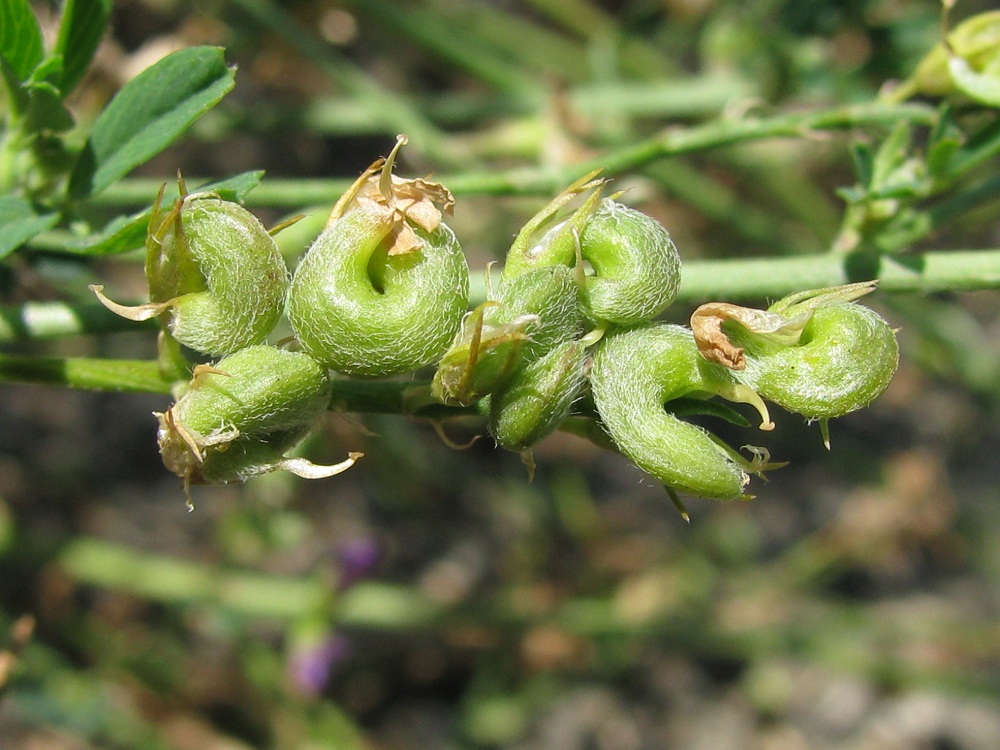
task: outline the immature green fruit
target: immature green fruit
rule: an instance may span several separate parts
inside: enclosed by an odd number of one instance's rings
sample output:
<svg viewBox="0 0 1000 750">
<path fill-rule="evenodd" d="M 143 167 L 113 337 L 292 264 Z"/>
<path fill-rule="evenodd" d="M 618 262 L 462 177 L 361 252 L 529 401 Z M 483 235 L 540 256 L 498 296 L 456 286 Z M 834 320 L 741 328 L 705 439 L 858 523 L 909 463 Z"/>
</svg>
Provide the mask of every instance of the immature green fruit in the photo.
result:
<svg viewBox="0 0 1000 750">
<path fill-rule="evenodd" d="M 912 75 L 896 88 L 889 91 L 885 98 L 891 101 L 900 101 L 916 95 L 941 97 L 961 93 L 976 101 L 992 106 L 1000 105 L 1000 11 L 988 11 L 967 18 L 959 24 L 920 61 Z"/>
<path fill-rule="evenodd" d="M 261 474 L 283 469 L 308 478 L 331 476 L 348 468 L 362 454 L 351 454 L 347 461 L 334 466 L 317 466 L 303 459 L 288 458 L 284 455 L 309 434 L 326 411 L 331 396 L 331 384 L 325 370 L 306 354 L 259 345 L 246 348 L 210 366 L 197 366 L 188 391 L 166 412 L 156 414 L 160 424 L 158 438 L 164 465 L 184 480 L 185 485 L 242 481 Z"/>
<path fill-rule="evenodd" d="M 509 450 L 524 451 L 556 430 L 568 415 L 585 382 L 587 353 L 585 345 L 580 341 L 568 341 L 556 347 L 539 359 L 527 363 L 514 374 L 509 384 L 490 398 L 489 428 L 498 445 Z"/>
<path fill-rule="evenodd" d="M 580 238 L 582 257 L 591 264 L 594 273 L 586 277 L 586 291 L 584 297 L 589 316 L 594 320 L 622 324 L 633 324 L 655 318 L 672 303 L 678 292 L 681 276 L 679 254 L 666 229 L 656 220 L 636 210 L 606 198 L 584 228 Z"/>
<path fill-rule="evenodd" d="M 374 163 L 335 207 L 329 223 L 297 267 L 289 293 L 287 314 L 302 348 L 326 367 L 350 375 L 373 377 L 409 372 L 437 361 L 455 337 L 468 306 L 468 267 L 459 243 L 433 204 L 441 202 L 448 211 L 454 201 L 442 186 L 422 180 L 398 180 L 390 172 L 395 149 L 389 160 Z"/>
<path fill-rule="evenodd" d="M 100 286 L 91 287 L 105 306 L 118 314 L 133 320 L 147 320 L 157 316 L 166 330 L 178 341 L 196 351 L 215 356 L 227 354 L 263 341 L 276 325 L 283 311 L 288 282 L 288 271 L 274 241 L 256 217 L 241 206 L 209 193 L 188 194 L 174 202 L 172 209 L 164 214 L 160 208 L 162 188 L 150 220 L 147 238 L 146 274 L 149 287 L 150 303 L 134 307 L 119 305 L 105 297 Z"/>
<path fill-rule="evenodd" d="M 665 228 L 653 218 L 608 198 L 600 200 L 603 180 L 588 181 L 591 173 L 572 185 L 528 222 L 515 240 L 506 258 L 505 278 L 514 278 L 532 269 L 555 265 L 575 266 L 584 289 L 582 299 L 586 315 L 595 322 L 630 325 L 649 320 L 660 314 L 675 299 L 680 283 L 680 261 L 678 252 Z M 590 194 L 581 207 L 564 220 L 546 229 L 569 199 L 589 190 Z M 589 263 L 591 272 L 584 272 L 584 262 Z"/>
<path fill-rule="evenodd" d="M 581 330 L 580 289 L 571 270 L 563 265 L 531 270 L 501 283 L 496 299 L 480 306 L 467 317 L 458 336 L 440 361 L 432 385 L 433 396 L 444 403 L 467 405 L 503 387 L 522 363 L 536 359 L 557 345 L 575 338 Z"/>
<path fill-rule="evenodd" d="M 602 424 L 618 449 L 640 468 L 657 478 L 669 488 L 703 497 L 725 500 L 742 498 L 749 478 L 733 452 L 697 426 L 683 421 L 666 411 L 665 406 L 672 400 L 686 396 L 721 395 L 732 400 L 754 402 L 753 396 L 736 386 L 729 371 L 700 357 L 690 330 L 677 325 L 655 325 L 619 331 L 606 335 L 596 347 L 590 374 L 592 393 Z"/>
<path fill-rule="evenodd" d="M 874 290 L 874 283 L 865 282 L 837 287 L 801 292 L 785 298 L 764 311 L 717 303 L 701 307 L 692 317 L 692 325 L 703 355 L 732 369 L 735 377 L 765 398 L 807 418 L 824 420 L 840 416 L 869 405 L 889 384 L 898 364 L 898 346 L 894 331 L 876 312 L 850 301 Z"/>
</svg>

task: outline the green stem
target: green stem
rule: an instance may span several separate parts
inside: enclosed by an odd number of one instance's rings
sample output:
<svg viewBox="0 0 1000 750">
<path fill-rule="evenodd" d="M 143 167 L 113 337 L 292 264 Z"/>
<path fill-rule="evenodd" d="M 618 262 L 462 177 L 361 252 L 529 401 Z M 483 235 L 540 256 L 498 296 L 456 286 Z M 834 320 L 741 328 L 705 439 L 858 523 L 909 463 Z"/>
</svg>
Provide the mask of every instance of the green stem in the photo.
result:
<svg viewBox="0 0 1000 750">
<path fill-rule="evenodd" d="M 846 255 L 829 254 L 784 258 L 730 259 L 684 263 L 682 270 L 682 281 L 679 298 L 686 301 L 779 298 L 793 291 L 834 286 L 878 278 L 880 291 L 929 293 L 945 291 L 996 289 L 1000 286 L 1000 249 L 931 252 L 889 256 L 861 253 Z"/>
<path fill-rule="evenodd" d="M 80 304 L 60 302 L 30 302 L 23 305 L 0 306 L 0 343 L 23 340 L 34 340 L 88 334 L 107 333 L 125 331 L 149 331 L 157 328 L 155 320 L 139 324 L 109 313 L 105 307 L 96 302 Z"/>
<path fill-rule="evenodd" d="M 902 120 L 925 126 L 933 124 L 937 116 L 936 110 L 926 105 L 912 104 L 892 105 L 873 103 L 788 115 L 760 118 L 722 119 L 690 128 L 667 129 L 652 137 L 585 162 L 557 168 L 527 167 L 504 170 L 441 174 L 434 178 L 459 196 L 480 195 L 501 195 L 514 196 L 554 194 L 581 176 L 595 169 L 603 169 L 606 177 L 628 173 L 665 158 L 736 144 L 785 137 L 808 138 L 825 132 L 872 126 L 887 126 Z M 307 205 L 332 204 L 349 186 L 351 180 L 272 180 L 268 179 L 249 195 L 246 205 L 297 208 Z M 98 205 L 147 205 L 164 180 L 158 178 L 122 180 L 103 191 L 93 202 Z"/>
<path fill-rule="evenodd" d="M 65 358 L 22 356 L 0 354 L 0 382 L 26 383 L 42 385 L 53 385 L 90 390 L 126 392 L 170 393 L 172 383 L 162 377 L 158 363 L 154 361 L 101 359 L 97 358 Z"/>
<path fill-rule="evenodd" d="M 879 278 L 881 291 L 929 293 L 943 291 L 1000 289 L 1000 249 L 944 251 L 902 255 L 830 254 L 790 257 L 685 261 L 679 302 L 702 302 L 707 300 L 776 299 L 794 291 L 831 286 Z M 137 324 L 112 315 L 98 305 L 71 305 L 63 303 L 30 303 L 0 309 L 0 342 L 133 330 Z M 388 395 L 401 385 L 385 381 L 345 381 L 346 411 L 376 411 L 392 413 L 414 413 L 404 409 L 399 394 Z M 0 359 L 0 381 L 56 382 L 73 387 L 94 387 L 114 391 L 114 382 L 104 385 L 81 385 L 32 377 L 30 371 L 18 370 L 24 377 L 11 377 L 3 363 L 15 358 Z M 485 301 L 485 285 L 482 274 L 473 274 L 472 305 Z"/>
</svg>

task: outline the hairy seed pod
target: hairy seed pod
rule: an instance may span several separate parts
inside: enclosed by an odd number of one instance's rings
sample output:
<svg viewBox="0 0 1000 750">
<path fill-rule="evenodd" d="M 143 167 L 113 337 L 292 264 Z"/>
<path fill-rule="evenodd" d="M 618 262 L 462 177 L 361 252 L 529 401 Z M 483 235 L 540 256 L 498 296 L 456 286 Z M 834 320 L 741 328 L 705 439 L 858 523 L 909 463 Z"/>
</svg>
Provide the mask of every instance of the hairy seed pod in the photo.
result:
<svg viewBox="0 0 1000 750">
<path fill-rule="evenodd" d="M 589 317 L 595 320 L 621 324 L 634 324 L 654 318 L 670 305 L 678 292 L 681 276 L 679 254 L 666 229 L 656 220 L 636 210 L 606 198 L 585 226 L 580 237 L 581 255 L 592 266 L 594 273 L 586 277 L 586 292 L 584 297 Z"/>
<path fill-rule="evenodd" d="M 443 222 L 433 202 L 445 202 L 446 208 L 454 201 L 442 187 L 422 180 L 403 181 L 390 178 L 391 160 L 374 163 L 336 207 L 328 225 L 304 257 L 295 272 L 289 294 L 287 314 L 302 348 L 325 366 L 348 375 L 371 377 L 409 372 L 436 361 L 445 352 L 455 336 L 468 306 L 468 266 L 455 235 Z"/>
<path fill-rule="evenodd" d="M 197 366 L 189 389 L 167 412 L 156 415 L 160 424 L 158 439 L 164 464 L 184 480 L 185 485 L 242 481 L 261 474 L 281 469 L 309 478 L 331 476 L 349 467 L 360 454 L 353 454 L 343 463 L 330 467 L 316 466 L 303 459 L 286 458 L 285 454 L 309 434 L 327 409 L 331 393 L 331 384 L 325 370 L 306 354 L 258 345 L 245 348 L 211 366 Z"/>
<path fill-rule="evenodd" d="M 745 340 L 747 367 L 737 377 L 764 397 L 788 410 L 812 419 L 833 418 L 867 406 L 886 389 L 898 365 L 898 347 L 894 333 L 884 319 L 867 307 L 851 303 L 816 309 L 804 328 L 798 344 L 776 350 L 759 346 L 751 339 Z"/>
<path fill-rule="evenodd" d="M 870 404 L 889 384 L 898 364 L 898 346 L 894 332 L 885 320 L 872 310 L 850 301 L 874 290 L 874 283 L 864 282 L 839 287 L 801 292 L 777 302 L 766 311 L 752 310 L 732 305 L 716 305 L 715 317 L 717 332 L 709 338 L 697 320 L 706 316 L 696 311 L 691 325 L 702 330 L 697 334 L 703 355 L 727 357 L 735 377 L 765 398 L 807 418 L 823 420 L 840 416 Z"/>
<path fill-rule="evenodd" d="M 196 351 L 213 356 L 224 355 L 263 341 L 276 325 L 283 311 L 289 273 L 274 241 L 255 216 L 239 205 L 209 193 L 190 194 L 177 201 L 166 215 L 160 209 L 162 189 L 149 223 L 146 266 L 150 303 L 133 307 L 119 305 L 105 297 L 100 286 L 91 287 L 105 306 L 118 314 L 133 320 L 146 320 L 158 316 L 165 329 L 178 341 Z"/>
<path fill-rule="evenodd" d="M 505 264 L 505 278 L 515 278 L 530 270 L 553 265 L 576 266 L 584 288 L 583 303 L 587 316 L 597 322 L 630 325 L 649 320 L 660 314 L 675 299 L 680 283 L 680 261 L 678 252 L 666 229 L 653 218 L 608 198 L 600 200 L 603 180 L 591 180 L 593 173 L 573 184 L 531 219 L 520 232 L 508 253 Z M 574 197 L 589 190 L 590 194 L 581 207 L 560 222 L 546 229 L 557 217 L 560 210 Z M 584 272 L 584 263 L 590 263 L 590 272 Z"/>
<path fill-rule="evenodd" d="M 584 327 L 581 312 L 581 289 L 571 269 L 564 266 L 554 266 L 533 270 L 513 278 L 504 278 L 497 292 L 497 306 L 494 320 L 498 323 L 504 323 L 526 316 L 537 316 L 537 324 L 531 328 L 530 340 L 525 343 L 523 356 L 525 361 L 531 361 L 561 344 L 578 337 Z"/>
<path fill-rule="evenodd" d="M 466 318 L 461 331 L 440 361 L 432 385 L 432 394 L 443 403 L 467 405 L 503 387 L 518 368 L 525 362 L 532 361 L 559 344 L 575 338 L 581 330 L 580 290 L 571 269 L 563 265 L 530 270 L 522 275 L 502 282 L 496 300 L 481 305 Z"/>
<path fill-rule="evenodd" d="M 490 397 L 489 428 L 498 445 L 509 450 L 518 451 L 525 450 L 555 431 L 568 415 L 585 382 L 587 353 L 585 345 L 579 341 L 569 341 L 559 345 L 540 358 L 526 364 L 516 372 L 507 386 Z"/>
<path fill-rule="evenodd" d="M 592 393 L 602 424 L 618 449 L 641 469 L 656 477 L 669 488 L 708 498 L 728 500 L 741 498 L 749 478 L 734 458 L 733 453 L 710 436 L 704 429 L 681 420 L 665 410 L 665 404 L 678 397 L 718 394 L 734 400 L 750 400 L 734 397 L 732 376 L 724 367 L 706 361 L 699 355 L 691 332 L 682 326 L 657 325 L 624 330 L 606 335 L 596 347 L 590 374 Z"/>
<path fill-rule="evenodd" d="M 505 279 L 512 279 L 532 270 L 558 265 L 572 266 L 577 262 L 579 254 L 579 238 L 584 226 L 599 204 L 605 180 L 595 178 L 601 170 L 597 170 L 584 176 L 569 186 L 539 211 L 522 227 L 511 246 L 505 259 L 504 274 Z M 571 200 L 590 191 L 581 207 L 564 216 L 562 210 Z"/>
</svg>

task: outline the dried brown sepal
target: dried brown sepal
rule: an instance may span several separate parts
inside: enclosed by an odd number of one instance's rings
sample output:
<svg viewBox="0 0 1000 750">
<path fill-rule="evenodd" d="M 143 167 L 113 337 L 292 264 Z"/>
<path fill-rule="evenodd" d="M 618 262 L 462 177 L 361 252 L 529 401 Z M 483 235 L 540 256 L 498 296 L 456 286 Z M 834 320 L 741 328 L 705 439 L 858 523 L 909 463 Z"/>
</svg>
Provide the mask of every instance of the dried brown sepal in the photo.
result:
<svg viewBox="0 0 1000 750">
<path fill-rule="evenodd" d="M 727 321 L 736 321 L 749 331 L 764 334 L 774 334 L 789 332 L 797 326 L 799 332 L 806 321 L 790 320 L 769 311 L 743 307 L 730 303 L 712 302 L 699 306 L 691 316 L 690 323 L 698 350 L 706 360 L 733 370 L 744 370 L 746 365 L 743 348 L 734 345 L 721 327 Z"/>
<path fill-rule="evenodd" d="M 390 256 L 408 253 L 419 249 L 423 242 L 414 231 L 414 226 L 427 233 L 434 232 L 442 222 L 444 213 L 451 214 L 455 204 L 454 196 L 447 188 L 426 178 L 404 179 L 391 174 L 395 158 L 400 148 L 408 142 L 406 135 L 398 135 L 396 144 L 387 158 L 376 160 L 355 182 L 333 208 L 327 226 L 350 211 L 363 207 L 368 207 L 391 216 L 392 226 L 388 239 Z"/>
</svg>

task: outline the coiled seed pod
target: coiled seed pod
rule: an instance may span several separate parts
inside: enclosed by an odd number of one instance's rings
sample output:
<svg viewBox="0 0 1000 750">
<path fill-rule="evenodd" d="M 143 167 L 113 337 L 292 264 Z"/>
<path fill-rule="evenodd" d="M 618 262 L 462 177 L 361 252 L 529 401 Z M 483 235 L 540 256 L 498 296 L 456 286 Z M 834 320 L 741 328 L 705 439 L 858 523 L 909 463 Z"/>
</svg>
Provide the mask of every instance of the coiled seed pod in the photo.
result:
<svg viewBox="0 0 1000 750">
<path fill-rule="evenodd" d="M 823 420 L 840 416 L 870 404 L 889 384 L 898 364 L 898 346 L 894 332 L 885 320 L 872 310 L 850 301 L 874 290 L 874 283 L 866 282 L 838 287 L 802 292 L 785 298 L 764 311 L 719 304 L 704 306 L 691 318 L 703 354 L 732 368 L 735 377 L 765 398 L 807 418 Z M 713 321 L 714 334 L 706 333 L 705 321 Z"/>
<path fill-rule="evenodd" d="M 666 230 L 656 219 L 606 198 L 585 226 L 580 237 L 581 255 L 593 266 L 594 274 L 587 277 L 585 299 L 589 317 L 595 320 L 621 324 L 634 324 L 654 318 L 670 305 L 678 292 L 681 277 L 679 253 Z"/>
<path fill-rule="evenodd" d="M 161 210 L 162 188 L 151 216 L 147 238 L 146 274 L 149 287 L 150 303 L 134 307 L 119 305 L 103 295 L 101 285 L 91 287 L 103 304 L 115 313 L 136 321 L 159 317 L 164 329 L 178 341 L 196 351 L 213 356 L 224 355 L 263 341 L 280 319 L 288 286 L 288 271 L 274 241 L 255 216 L 239 205 L 209 193 L 187 194 L 181 181 L 181 197 L 165 215 Z"/>
<path fill-rule="evenodd" d="M 572 185 L 528 222 L 516 238 L 506 258 L 505 278 L 514 278 L 531 269 L 552 265 L 576 266 L 584 287 L 583 302 L 586 315 L 594 321 L 630 325 L 649 320 L 660 314 L 675 299 L 680 283 L 680 261 L 678 252 L 665 228 L 653 218 L 608 198 L 601 201 L 600 194 L 604 184 L 601 180 L 588 181 L 593 172 Z M 563 221 L 542 232 L 569 200 L 588 189 L 592 191 L 583 205 Z M 584 274 L 583 261 L 590 264 L 593 273 Z"/>
<path fill-rule="evenodd" d="M 752 397 L 744 398 L 724 367 L 705 361 L 698 353 L 692 333 L 688 329 L 674 325 L 654 325 L 607 334 L 597 345 L 590 374 L 592 393 L 602 424 L 618 449 L 640 468 L 657 478 L 669 488 L 708 498 L 727 500 L 741 498 L 749 478 L 735 458 L 733 452 L 711 437 L 704 429 L 679 419 L 665 410 L 666 403 L 683 396 L 719 394 L 732 400 L 753 401 Z"/>
<path fill-rule="evenodd" d="M 516 372 L 507 386 L 490 397 L 489 428 L 498 445 L 509 450 L 518 451 L 526 450 L 553 432 L 568 415 L 585 382 L 587 353 L 585 345 L 580 341 L 569 341 L 559 345 L 540 358 L 526 364 Z"/>
<path fill-rule="evenodd" d="M 402 137 L 388 160 L 374 163 L 335 207 L 329 223 L 297 267 L 289 293 L 287 314 L 302 348 L 325 366 L 346 374 L 371 377 L 408 372 L 435 362 L 452 342 L 468 305 L 468 265 L 457 240 L 432 203 L 439 202 L 448 210 L 454 201 L 444 187 L 421 180 L 399 180 L 391 177 L 392 158 L 405 141 Z"/>
<path fill-rule="evenodd" d="M 309 478 L 331 476 L 348 468 L 361 454 L 351 454 L 347 461 L 334 466 L 317 466 L 303 459 L 286 458 L 285 454 L 309 434 L 327 409 L 331 392 L 331 384 L 324 369 L 306 354 L 259 345 L 245 348 L 213 365 L 197 367 L 189 389 L 167 412 L 156 415 L 160 424 L 158 438 L 164 465 L 184 480 L 185 485 L 242 481 L 257 475 L 281 469 Z"/>
</svg>

